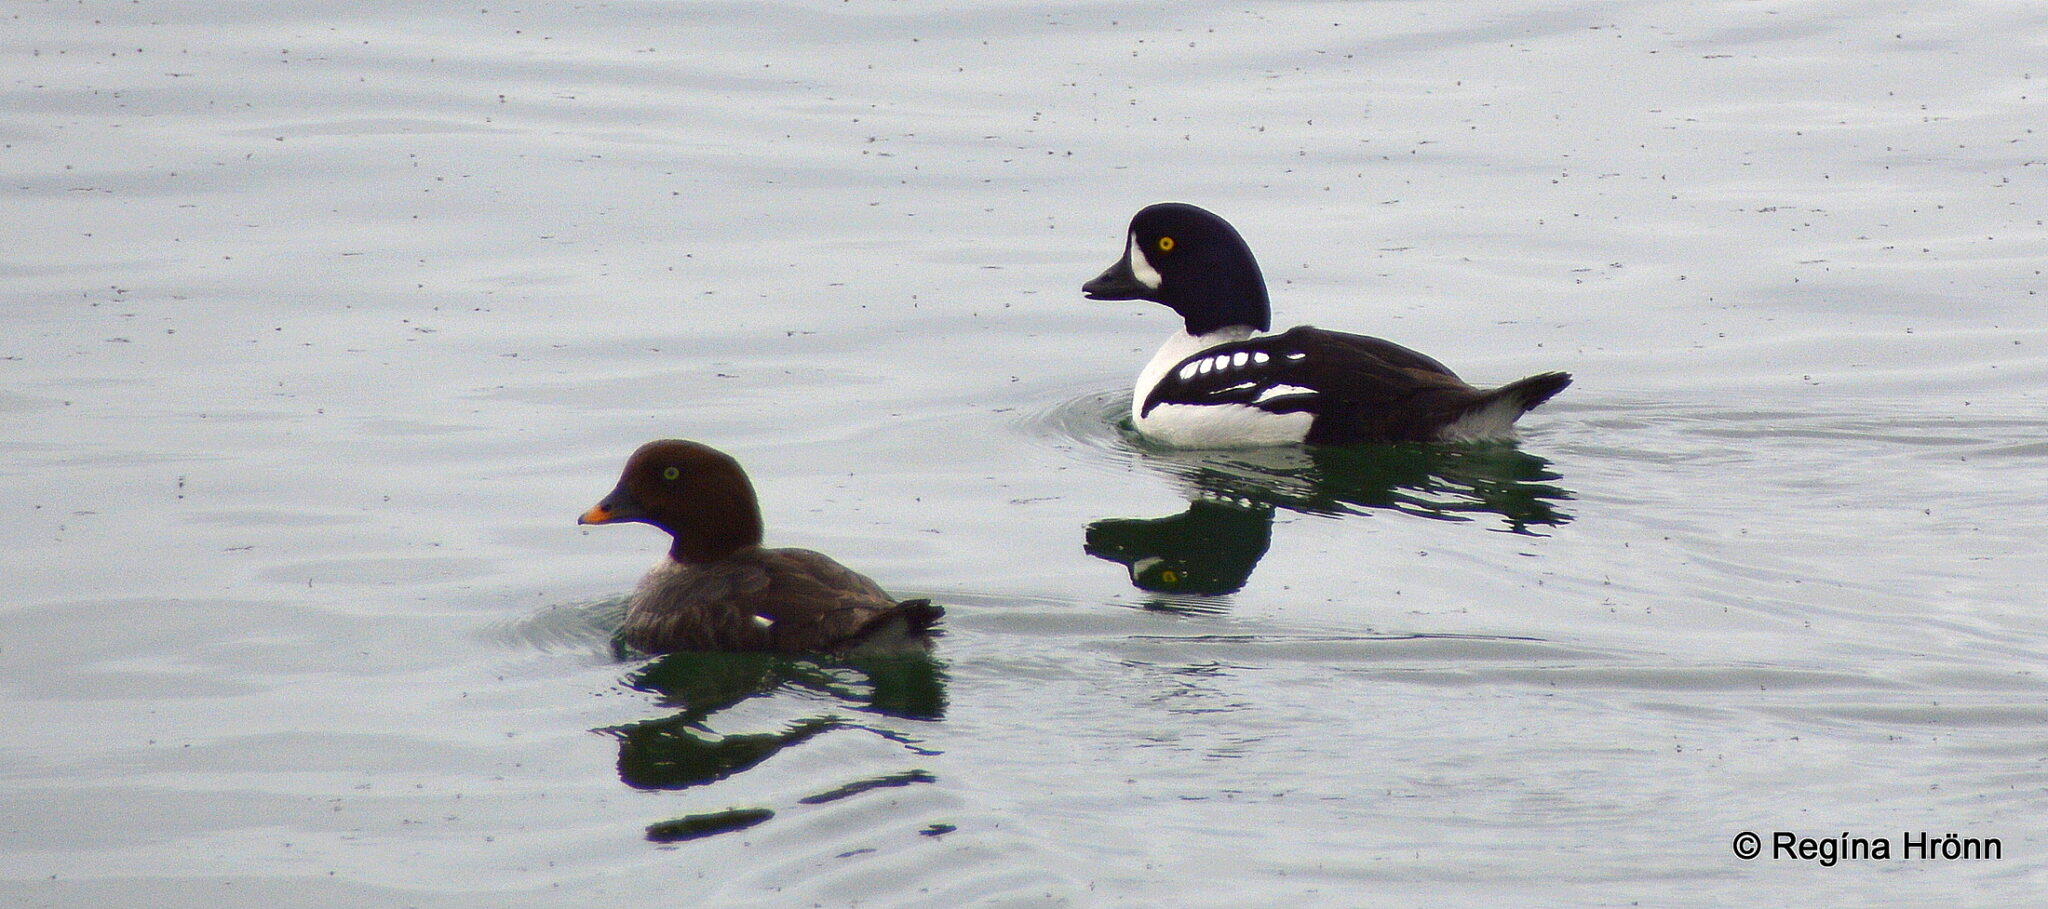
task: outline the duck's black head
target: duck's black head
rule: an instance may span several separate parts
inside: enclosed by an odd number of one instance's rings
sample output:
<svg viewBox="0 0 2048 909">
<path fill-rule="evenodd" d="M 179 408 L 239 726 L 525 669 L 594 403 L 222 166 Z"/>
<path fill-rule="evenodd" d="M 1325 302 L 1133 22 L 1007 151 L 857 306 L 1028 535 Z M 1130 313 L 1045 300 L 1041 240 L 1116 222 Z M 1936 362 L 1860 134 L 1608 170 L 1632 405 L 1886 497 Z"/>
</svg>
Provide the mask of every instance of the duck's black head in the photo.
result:
<svg viewBox="0 0 2048 909">
<path fill-rule="evenodd" d="M 761 543 L 762 527 L 756 496 L 743 470 L 731 456 L 696 442 L 670 439 L 646 443 L 630 457 L 614 490 L 579 518 L 579 525 L 636 522 L 651 524 L 675 536 L 670 555 L 685 563 L 704 563 Z"/>
<path fill-rule="evenodd" d="M 1088 298 L 1102 300 L 1144 299 L 1165 304 L 1183 316 L 1190 334 L 1201 335 L 1223 328 L 1242 325 L 1262 331 L 1270 329 L 1270 308 L 1263 277 L 1246 243 L 1230 224 L 1209 211 L 1184 203 L 1160 203 L 1143 208 L 1131 221 L 1123 258 L 1081 289 Z"/>
</svg>

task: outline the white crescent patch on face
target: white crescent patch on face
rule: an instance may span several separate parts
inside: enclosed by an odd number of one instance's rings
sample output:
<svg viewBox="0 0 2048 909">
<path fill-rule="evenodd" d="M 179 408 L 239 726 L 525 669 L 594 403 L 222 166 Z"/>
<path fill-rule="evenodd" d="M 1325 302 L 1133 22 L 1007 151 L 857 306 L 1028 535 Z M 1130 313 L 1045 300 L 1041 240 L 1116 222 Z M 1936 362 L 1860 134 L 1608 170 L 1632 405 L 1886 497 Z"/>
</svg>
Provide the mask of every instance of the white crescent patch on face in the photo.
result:
<svg viewBox="0 0 2048 909">
<path fill-rule="evenodd" d="M 1134 232 L 1128 241 L 1130 269 L 1134 277 L 1141 283 L 1151 290 L 1159 290 L 1163 280 L 1161 275 L 1152 265 L 1147 258 Z"/>
</svg>

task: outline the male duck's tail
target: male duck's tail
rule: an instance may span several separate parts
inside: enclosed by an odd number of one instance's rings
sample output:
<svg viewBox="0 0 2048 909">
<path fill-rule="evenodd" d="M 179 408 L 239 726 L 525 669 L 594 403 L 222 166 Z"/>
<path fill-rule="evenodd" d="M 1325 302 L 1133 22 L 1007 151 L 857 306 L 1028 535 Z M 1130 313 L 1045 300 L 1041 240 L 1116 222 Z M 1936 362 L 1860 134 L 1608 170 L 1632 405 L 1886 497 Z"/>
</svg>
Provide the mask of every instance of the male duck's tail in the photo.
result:
<svg viewBox="0 0 2048 909">
<path fill-rule="evenodd" d="M 1513 440 L 1515 436 L 1513 424 L 1521 415 L 1545 402 L 1571 384 L 1572 376 L 1564 372 L 1547 372 L 1530 376 L 1485 392 L 1472 401 L 1457 418 L 1445 426 L 1440 436 L 1445 441 Z"/>
<path fill-rule="evenodd" d="M 1497 388 L 1488 396 L 1499 401 L 1512 403 L 1518 416 L 1542 404 L 1571 384 L 1572 376 L 1565 372 L 1546 372 L 1524 378 Z"/>
</svg>

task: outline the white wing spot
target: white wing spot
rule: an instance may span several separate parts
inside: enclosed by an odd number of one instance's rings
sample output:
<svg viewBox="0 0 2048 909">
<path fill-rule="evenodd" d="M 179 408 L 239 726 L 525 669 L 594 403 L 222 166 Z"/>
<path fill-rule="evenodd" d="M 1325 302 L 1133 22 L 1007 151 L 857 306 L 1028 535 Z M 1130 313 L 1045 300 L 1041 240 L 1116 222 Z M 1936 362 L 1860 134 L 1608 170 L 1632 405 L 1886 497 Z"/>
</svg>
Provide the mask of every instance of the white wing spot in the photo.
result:
<svg viewBox="0 0 2048 909">
<path fill-rule="evenodd" d="M 1246 365 L 1250 358 L 1249 353 L 1241 351 L 1232 355 L 1232 365 L 1235 367 L 1242 367 Z"/>
<path fill-rule="evenodd" d="M 1290 352 L 1285 355 L 1288 360 L 1300 360 L 1306 358 L 1306 354 L 1301 352 Z"/>
<path fill-rule="evenodd" d="M 1263 352 L 1254 352 L 1252 355 L 1252 361 L 1256 364 L 1266 364 L 1270 359 L 1269 355 Z"/>
<path fill-rule="evenodd" d="M 1210 358 L 1205 358 L 1199 365 L 1198 373 L 1206 375 L 1214 369 L 1214 360 Z"/>
<path fill-rule="evenodd" d="M 1255 399 L 1254 403 L 1263 403 L 1279 397 L 1301 394 L 1314 394 L 1313 389 L 1290 385 L 1275 385 L 1265 390 Z"/>
<path fill-rule="evenodd" d="M 1191 379 L 1199 371 L 1200 363 L 1192 362 L 1185 365 L 1180 369 L 1178 374 L 1180 379 L 1184 381 Z"/>
</svg>

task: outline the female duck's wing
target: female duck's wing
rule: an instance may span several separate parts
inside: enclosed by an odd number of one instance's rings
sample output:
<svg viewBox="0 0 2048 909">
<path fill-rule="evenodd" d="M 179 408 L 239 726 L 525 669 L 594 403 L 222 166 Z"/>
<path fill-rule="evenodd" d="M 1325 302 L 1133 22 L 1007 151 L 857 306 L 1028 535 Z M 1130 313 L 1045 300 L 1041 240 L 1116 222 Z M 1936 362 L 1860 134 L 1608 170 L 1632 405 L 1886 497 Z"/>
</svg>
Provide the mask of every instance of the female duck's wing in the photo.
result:
<svg viewBox="0 0 2048 909">
<path fill-rule="evenodd" d="M 920 600 L 900 605 L 871 579 L 818 552 L 804 549 L 769 549 L 755 552 L 768 582 L 765 587 L 740 598 L 736 603 L 766 619 L 774 649 L 789 652 L 840 651 L 860 642 L 890 623 L 877 621 L 897 617 L 906 632 L 922 635 L 943 611 Z"/>
<path fill-rule="evenodd" d="M 920 646 L 944 611 L 922 599 L 899 604 L 870 579 L 817 552 L 799 549 L 754 549 L 706 564 L 688 566 L 670 561 L 649 574 L 629 607 L 625 631 L 626 643 L 645 651 L 762 651 L 795 654 L 844 651 L 889 634 Z"/>
<path fill-rule="evenodd" d="M 646 652 L 701 651 L 758 651 L 774 649 L 767 624 L 760 622 L 746 603 L 768 587 L 768 578 L 759 565 L 748 561 L 725 560 L 710 566 L 688 566 L 667 559 L 644 578 L 629 604 L 624 630 L 626 643 Z"/>
</svg>

